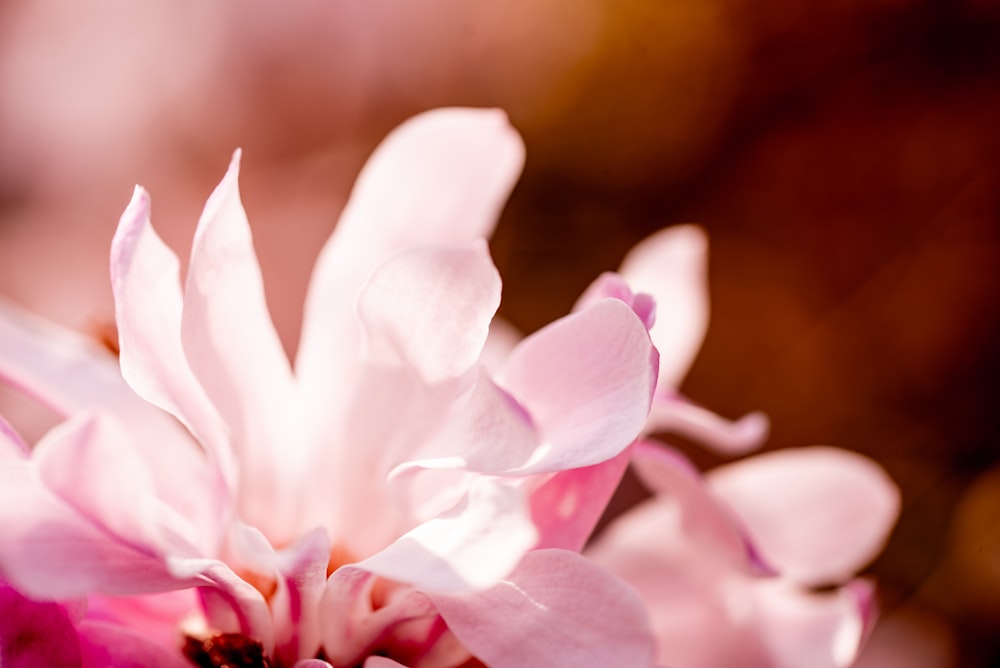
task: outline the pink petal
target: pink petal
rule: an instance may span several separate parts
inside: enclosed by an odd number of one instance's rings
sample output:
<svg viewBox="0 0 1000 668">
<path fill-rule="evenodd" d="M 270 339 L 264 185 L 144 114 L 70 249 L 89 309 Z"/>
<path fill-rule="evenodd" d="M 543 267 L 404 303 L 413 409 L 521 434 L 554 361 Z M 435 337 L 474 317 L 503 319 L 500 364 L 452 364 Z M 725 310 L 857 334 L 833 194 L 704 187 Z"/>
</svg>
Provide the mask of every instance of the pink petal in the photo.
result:
<svg viewBox="0 0 1000 668">
<path fill-rule="evenodd" d="M 177 645 L 182 622 L 200 609 L 197 591 L 193 588 L 149 595 L 128 597 L 95 595 L 88 596 L 85 603 L 85 619 L 89 621 L 104 622 L 128 627 L 148 640 L 164 647 L 173 647 Z"/>
<path fill-rule="evenodd" d="M 804 666 L 820 668 L 844 668 L 853 665 L 868 630 L 868 624 L 871 617 L 871 587 L 859 581 L 853 587 L 845 587 L 833 592 L 817 594 L 802 591 L 782 580 L 760 581 L 755 590 L 757 610 L 756 623 L 760 640 L 766 648 L 770 659 L 767 665 L 777 668 L 798 668 Z"/>
<path fill-rule="evenodd" d="M 376 606 L 373 600 L 376 577 L 371 573 L 354 566 L 346 566 L 339 569 L 330 577 L 321 601 L 321 622 L 324 652 L 328 659 L 336 665 L 354 665 L 374 650 L 378 643 L 391 643 L 390 635 L 403 625 L 435 618 L 438 614 L 425 594 L 408 588 L 391 591 L 387 599 Z"/>
<path fill-rule="evenodd" d="M 657 531 L 650 526 L 644 527 L 637 515 L 626 515 L 622 519 L 618 530 L 628 532 L 620 540 L 624 545 L 635 541 L 647 530 L 667 541 L 684 540 L 716 555 L 735 569 L 743 570 L 748 564 L 752 555 L 738 524 L 726 505 L 718 500 L 694 466 L 679 452 L 652 441 L 641 441 L 633 449 L 633 461 L 635 469 L 643 483 L 656 494 L 656 502 L 669 511 L 663 520 L 663 530 Z M 635 528 L 628 528 L 627 519 L 635 524 Z M 674 539 L 671 532 L 683 537 Z"/>
<path fill-rule="evenodd" d="M 30 448 L 23 440 L 17 431 L 0 415 L 0 461 L 7 460 L 27 459 L 30 455 Z"/>
<path fill-rule="evenodd" d="M 220 561 L 206 559 L 199 562 L 188 562 L 178 565 L 199 578 L 205 584 L 198 589 L 208 626 L 223 632 L 242 633 L 260 642 L 266 654 L 270 655 L 274 649 L 275 637 L 272 619 L 266 600 L 258 590 L 235 574 L 228 565 Z"/>
<path fill-rule="evenodd" d="M 94 622 L 84 621 L 79 626 L 83 660 L 81 668 L 190 668 L 190 664 L 183 658 L 178 648 L 164 646 L 151 641 L 141 633 L 128 627 L 104 622 Z"/>
<path fill-rule="evenodd" d="M 364 668 L 396 668 L 394 667 L 406 668 L 403 665 L 389 658 L 377 656 L 371 656 L 365 660 Z"/>
<path fill-rule="evenodd" d="M 455 396 L 444 420 L 443 428 L 432 436 L 415 455 L 422 457 L 399 465 L 389 475 L 394 485 L 417 469 L 457 469 L 499 475 L 524 467 L 529 462 L 539 446 L 539 437 L 527 412 L 510 394 L 493 382 L 483 367 L 477 370 L 472 387 L 461 396 Z M 409 495 L 407 505 L 421 502 Z"/>
<path fill-rule="evenodd" d="M 581 310 L 602 299 L 611 298 L 620 300 L 627 304 L 643 322 L 648 330 L 655 324 L 656 305 L 651 296 L 644 293 L 634 293 L 624 278 L 617 274 L 610 272 L 605 272 L 594 281 L 583 293 L 574 306 L 574 311 Z"/>
<path fill-rule="evenodd" d="M 19 455 L 0 458 L 0 526 L 4 526 L 4 540 L 0 542 L 0 571 L 19 590 L 36 598 L 63 599 L 81 596 L 94 592 L 127 595 L 180 588 L 185 585 L 168 572 L 159 556 L 147 545 L 131 542 L 128 538 L 111 532 L 97 520 L 70 506 L 42 484 L 31 461 Z"/>
<path fill-rule="evenodd" d="M 54 666 L 79 666 L 81 659 L 80 642 L 75 629 L 65 609 L 59 604 L 52 602 L 38 602 L 27 599 L 12 588 L 0 582 L 0 665 L 18 668 L 50 668 Z"/>
<path fill-rule="evenodd" d="M 239 152 L 237 151 L 225 176 L 208 201 L 196 231 L 185 292 L 181 329 L 183 345 L 190 367 L 230 429 L 238 450 L 241 469 L 239 506 L 243 517 L 279 542 L 291 540 L 298 526 L 293 522 L 299 511 L 295 490 L 308 466 L 308 452 L 296 436 L 291 370 L 267 311 L 260 271 L 253 248 L 250 230 L 238 191 Z"/>
<path fill-rule="evenodd" d="M 276 630 L 276 645 L 275 654 L 283 664 L 290 663 L 296 656 L 314 656 L 321 645 L 321 632 L 319 614 L 319 602 L 327 582 L 327 569 L 331 550 L 330 539 L 324 530 L 317 529 L 304 536 L 293 546 L 277 554 L 277 567 L 279 578 L 279 586 L 270 602 Z"/>
<path fill-rule="evenodd" d="M 543 441 L 531 461 L 515 472 L 521 475 L 589 466 L 615 457 L 638 436 L 646 420 L 656 376 L 657 359 L 644 325 L 626 304 L 616 299 L 606 299 L 551 324 L 521 342 L 509 357 L 499 383 L 528 410 Z"/>
<path fill-rule="evenodd" d="M 555 548 L 580 551 L 604 512 L 626 469 L 630 458 L 630 452 L 626 451 L 612 459 L 593 466 L 559 472 L 555 474 L 531 495 L 532 518 L 540 536 L 536 549 Z"/>
<path fill-rule="evenodd" d="M 66 416 L 88 408 L 98 408 L 117 413 L 136 425 L 169 424 L 163 415 L 136 395 L 121 376 L 116 359 L 105 349 L 89 339 L 38 317 L 0 299 L 0 378 L 59 413 Z"/>
<path fill-rule="evenodd" d="M 438 428 L 458 395 L 469 382 L 465 377 L 430 387 L 408 365 L 387 367 L 367 365 L 360 379 L 346 424 L 340 426 L 316 444 L 325 446 L 313 457 L 310 486 L 311 494 L 308 506 L 303 509 L 303 526 L 325 525 L 334 539 L 348 543 L 352 552 L 359 557 L 365 557 L 383 548 L 412 526 L 402 519 L 411 509 L 401 507 L 386 484 L 387 477 L 395 465 L 420 455 L 422 447 Z M 356 507 L 365 507 L 366 513 L 356 513 Z M 380 522 L 369 521 L 372 516 L 380 517 Z M 351 499 L 352 503 L 344 504 L 342 499 Z"/>
<path fill-rule="evenodd" d="M 131 446 L 128 433 L 111 418 L 82 414 L 51 431 L 35 449 L 34 458 L 40 480 L 68 505 L 92 520 L 96 525 L 123 541 L 151 554 L 175 554 L 183 556 L 196 556 L 207 546 L 200 545 L 202 537 L 190 521 L 157 498 L 153 476 L 147 464 Z"/>
<path fill-rule="evenodd" d="M 656 323 L 649 332 L 661 356 L 658 384 L 661 388 L 676 388 L 687 372 L 701 345 L 708 323 L 707 262 L 707 240 L 703 231 L 695 225 L 673 226 L 652 235 L 632 249 L 623 262 L 620 272 L 634 292 L 651 294 L 656 303 Z"/>
<path fill-rule="evenodd" d="M 431 594 L 431 598 L 450 629 L 469 651 L 492 668 L 526 668 L 614 666 L 652 666 L 653 645 L 645 612 L 637 596 L 619 580 L 575 553 L 561 550 L 530 551 L 510 576 L 487 590 L 459 595 Z"/>
<path fill-rule="evenodd" d="M 699 524 L 703 518 L 710 527 L 718 519 L 712 516 L 716 511 L 710 500 L 703 500 L 707 507 L 696 507 L 697 499 L 686 498 L 683 493 L 675 497 L 662 496 L 643 502 L 615 520 L 586 551 L 587 556 L 600 566 L 623 579 L 638 593 L 650 615 L 652 629 L 657 645 L 658 664 L 688 668 L 715 668 L 719 666 L 734 665 L 764 668 L 763 654 L 746 619 L 752 617 L 752 579 L 746 574 L 745 561 Z"/>
<path fill-rule="evenodd" d="M 177 257 L 163 242 L 151 226 L 149 215 L 150 201 L 147 193 L 137 186 L 131 201 L 122 216 L 112 244 L 111 257 L 111 275 L 120 345 L 120 360 L 122 375 L 141 397 L 176 416 L 226 469 L 227 477 L 234 474 L 224 426 L 188 365 L 181 343 L 181 321 L 183 305 Z"/>
<path fill-rule="evenodd" d="M 769 421 L 764 413 L 756 412 L 750 413 L 735 421 L 730 421 L 667 390 L 666 393 L 657 392 L 652 405 L 646 429 L 647 432 L 669 432 L 686 437 L 701 443 L 724 455 L 741 455 L 760 447 L 769 434 Z"/>
<path fill-rule="evenodd" d="M 824 584 L 846 580 L 880 552 L 898 516 L 900 501 L 898 488 L 877 464 L 861 455 L 830 447 L 810 447 L 770 452 L 715 469 L 707 476 L 713 492 L 726 501 L 742 522 L 765 561 L 787 576 L 804 584 Z"/>
<path fill-rule="evenodd" d="M 306 414 L 330 416 L 327 422 L 317 427 L 319 433 L 328 433 L 327 424 L 337 424 L 347 409 L 356 374 L 361 334 L 354 307 L 356 295 L 374 267 L 398 251 L 415 246 L 454 245 L 488 237 L 523 164 L 524 150 L 521 140 L 500 110 L 440 109 L 415 116 L 394 130 L 377 148 L 362 171 L 336 229 L 320 255 L 307 296 L 301 341 L 295 367 L 309 405 Z"/>
<path fill-rule="evenodd" d="M 100 347 L 75 333 L 8 306 L 0 300 L 0 377 L 6 377 L 24 390 L 60 412 L 69 415 L 92 409 L 107 411 L 126 424 L 133 437 L 131 446 L 141 452 L 156 480 L 157 489 L 170 506 L 189 516 L 209 522 L 213 514 L 213 508 L 206 495 L 214 492 L 204 455 L 195 445 L 184 428 L 168 415 L 140 398 L 123 380 L 115 359 Z"/>
<path fill-rule="evenodd" d="M 358 563 L 357 567 L 395 581 L 408 583 L 424 591 L 458 591 L 489 586 L 508 573 L 537 540 L 537 534 L 530 520 L 523 495 L 519 489 L 482 477 L 474 482 L 461 504 L 435 518 L 421 524 L 378 553 Z"/>
<path fill-rule="evenodd" d="M 358 309 L 364 324 L 367 346 L 367 359 L 372 365 L 410 363 L 427 382 L 432 383 L 461 374 L 475 363 L 486 340 L 491 320 L 500 302 L 500 277 L 492 263 L 485 242 L 479 241 L 462 247 L 410 251 L 396 256 L 379 266 L 364 285 L 358 297 Z"/>
</svg>

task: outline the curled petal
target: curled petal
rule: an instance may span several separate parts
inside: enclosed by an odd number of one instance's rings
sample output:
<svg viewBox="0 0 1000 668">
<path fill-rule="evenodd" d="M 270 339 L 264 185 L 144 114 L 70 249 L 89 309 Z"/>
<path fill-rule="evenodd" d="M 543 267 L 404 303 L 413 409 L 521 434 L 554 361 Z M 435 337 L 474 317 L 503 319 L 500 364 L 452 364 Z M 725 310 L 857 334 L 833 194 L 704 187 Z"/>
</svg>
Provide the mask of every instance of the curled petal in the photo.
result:
<svg viewBox="0 0 1000 668">
<path fill-rule="evenodd" d="M 618 579 L 575 553 L 562 550 L 530 551 L 510 576 L 486 590 L 458 595 L 430 594 L 431 598 L 451 631 L 474 656 L 493 668 L 545 668 L 556 665 L 568 668 L 615 665 L 640 667 L 653 665 L 653 643 L 644 609 L 638 597 Z"/>
<path fill-rule="evenodd" d="M 499 383 L 527 409 L 542 440 L 531 460 L 512 473 L 525 474 L 562 470 L 592 465 L 615 457 L 638 436 L 647 418 L 656 375 L 657 356 L 642 322 L 627 305 L 617 299 L 605 299 L 556 322 L 528 337 L 515 348 L 502 372 Z"/>
<path fill-rule="evenodd" d="M 368 362 L 374 364 L 412 364 L 425 381 L 432 383 L 458 375 L 472 367 L 478 358 L 488 334 L 490 322 L 500 302 L 500 278 L 490 259 L 485 242 L 477 241 L 467 246 L 409 251 L 394 257 L 377 268 L 359 294 L 358 309 L 365 326 Z"/>
<path fill-rule="evenodd" d="M 646 431 L 651 432 L 665 431 L 681 435 L 706 445 L 723 455 L 738 455 L 747 453 L 761 446 L 768 436 L 769 422 L 765 414 L 758 412 L 750 413 L 735 421 L 728 420 L 671 392 L 664 394 L 658 392 L 652 404 Z"/>
<path fill-rule="evenodd" d="M 900 504 L 899 489 L 875 462 L 858 454 L 830 447 L 810 447 L 774 451 L 717 468 L 708 474 L 709 484 L 716 495 L 725 500 L 743 524 L 763 559 L 786 576 L 804 584 L 825 584 L 844 581 L 866 564 L 881 550 L 898 516 Z"/>
<path fill-rule="evenodd" d="M 184 569 L 196 574 L 204 584 L 198 589 L 208 625 L 222 632 L 240 633 L 260 641 L 265 653 L 269 655 L 274 651 L 274 629 L 267 602 L 258 590 L 235 574 L 228 565 L 220 561 L 205 560 L 175 564 L 176 569 Z"/>
<path fill-rule="evenodd" d="M 321 601 L 321 625 L 323 636 L 324 654 L 336 665 L 353 665 L 371 652 L 379 642 L 387 642 L 392 633 L 404 625 L 434 618 L 438 614 L 426 594 L 410 589 L 390 591 L 388 595 L 374 592 L 378 577 L 355 566 L 346 566 L 337 570 L 329 579 Z M 386 600 L 372 600 L 377 596 Z"/>
</svg>

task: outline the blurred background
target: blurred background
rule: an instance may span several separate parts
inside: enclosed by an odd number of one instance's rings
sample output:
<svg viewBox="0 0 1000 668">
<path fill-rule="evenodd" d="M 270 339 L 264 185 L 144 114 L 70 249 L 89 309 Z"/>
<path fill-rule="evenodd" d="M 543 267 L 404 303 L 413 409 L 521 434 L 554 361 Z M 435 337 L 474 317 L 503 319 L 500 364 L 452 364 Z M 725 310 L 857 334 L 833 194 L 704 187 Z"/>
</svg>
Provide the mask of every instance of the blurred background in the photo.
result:
<svg viewBox="0 0 1000 668">
<path fill-rule="evenodd" d="M 711 235 L 712 322 L 704 348 L 683 388 L 688 396 L 732 418 L 760 408 L 773 420 L 769 449 L 825 442 L 863 452 L 882 463 L 903 489 L 904 514 L 887 550 L 871 570 L 881 585 L 883 621 L 862 661 L 865 666 L 1000 666 L 1000 351 L 1000 5 L 992 0 L 495 0 L 359 1 L 171 0 L 3 0 L 0 4 L 0 292 L 58 321 L 100 335 L 113 320 L 106 265 L 110 238 L 136 181 L 152 191 L 154 223 L 183 258 L 202 206 L 238 145 L 244 148 L 242 188 L 267 283 L 269 303 L 287 347 L 294 348 L 306 280 L 364 159 L 388 130 L 415 112 L 441 105 L 502 106 L 525 138 L 529 162 L 491 245 L 505 282 L 502 314 L 526 332 L 566 313 L 583 288 L 648 233 L 670 223 L 699 222 Z M 687 451 L 704 467 L 721 463 L 694 446 Z"/>
</svg>

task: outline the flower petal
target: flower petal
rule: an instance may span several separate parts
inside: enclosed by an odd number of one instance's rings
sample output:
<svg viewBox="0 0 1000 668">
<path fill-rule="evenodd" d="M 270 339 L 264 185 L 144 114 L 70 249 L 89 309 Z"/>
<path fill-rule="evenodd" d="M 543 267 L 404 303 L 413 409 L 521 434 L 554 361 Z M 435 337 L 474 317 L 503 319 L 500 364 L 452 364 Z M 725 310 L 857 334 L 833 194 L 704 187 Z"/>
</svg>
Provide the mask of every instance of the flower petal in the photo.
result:
<svg viewBox="0 0 1000 668">
<path fill-rule="evenodd" d="M 437 617 L 437 611 L 426 595 L 410 588 L 394 588 L 391 583 L 381 582 L 371 573 L 352 565 L 339 568 L 329 579 L 321 601 L 321 627 L 323 631 L 323 646 L 326 657 L 336 665 L 354 665 L 377 649 L 378 644 L 392 645 L 392 634 L 403 626 L 430 621 Z"/>
<path fill-rule="evenodd" d="M 277 554 L 278 588 L 270 602 L 277 633 L 275 654 L 281 664 L 286 665 L 298 656 L 314 656 L 321 645 L 321 632 L 319 614 L 319 602 L 327 582 L 327 567 L 331 551 L 330 539 L 324 530 L 318 529 L 305 535 L 292 547 Z"/>
<path fill-rule="evenodd" d="M 47 668 L 51 666 L 80 666 L 81 658 L 80 640 L 66 610 L 59 603 L 31 601 L 12 588 L 0 582 L 0 665 L 21 668 Z"/>
<path fill-rule="evenodd" d="M 20 309 L 11 303 L 0 298 L 0 378 L 62 415 L 67 416 L 88 408 L 105 409 L 119 414 L 130 423 L 147 428 L 152 424 L 169 426 L 171 421 L 135 394 L 122 377 L 116 359 L 106 350 L 89 339 Z"/>
<path fill-rule="evenodd" d="M 594 281 L 583 293 L 574 306 L 574 311 L 581 310 L 600 300 L 608 298 L 617 299 L 627 304 L 643 322 L 648 331 L 654 324 L 656 315 L 656 303 L 650 295 L 643 293 L 634 293 L 624 278 L 617 274 L 610 272 L 605 272 Z"/>
<path fill-rule="evenodd" d="M 490 322 L 500 302 L 500 277 L 492 263 L 485 242 L 477 241 L 466 246 L 409 251 L 393 257 L 375 269 L 359 294 L 358 309 L 364 325 L 367 345 L 367 361 L 375 365 L 409 363 L 429 384 L 457 376 L 472 367 L 478 358 L 488 334 Z"/>
<path fill-rule="evenodd" d="M 540 538 L 536 549 L 557 548 L 579 552 L 587 541 L 605 510 L 627 467 L 630 457 L 630 451 L 624 451 L 618 456 L 603 463 L 581 468 L 558 472 L 532 493 L 530 501 L 533 521 L 539 532 Z"/>
<path fill-rule="evenodd" d="M 633 248 L 623 261 L 620 272 L 634 292 L 651 294 L 656 304 L 656 322 L 649 332 L 661 356 L 658 385 L 663 388 L 676 388 L 686 374 L 700 347 L 708 325 L 707 260 L 707 239 L 701 228 L 691 225 L 669 227 L 649 237 Z"/>
<path fill-rule="evenodd" d="M 365 659 L 364 668 L 397 668 L 395 667 L 406 668 L 403 665 L 389 658 L 378 656 L 372 656 Z"/>
<path fill-rule="evenodd" d="M 575 553 L 562 550 L 530 551 L 509 577 L 486 590 L 458 595 L 429 594 L 454 635 L 479 659 L 493 668 L 540 668 L 558 665 L 567 667 L 618 666 L 653 666 L 653 644 L 645 612 L 638 597 L 618 579 Z"/>
<path fill-rule="evenodd" d="M 640 434 L 647 417 L 656 376 L 657 357 L 643 323 L 625 303 L 615 299 L 605 299 L 553 323 L 525 339 L 513 351 L 498 382 L 526 408 L 543 441 L 530 461 L 513 473 L 522 475 L 590 466 L 615 457 Z"/>
<path fill-rule="evenodd" d="M 188 574 L 198 577 L 204 584 L 198 589 L 208 625 L 219 631 L 244 634 L 260 642 L 265 653 L 270 655 L 274 648 L 274 628 L 267 602 L 259 591 L 234 573 L 228 565 L 220 561 L 207 559 L 199 561 L 190 560 L 172 565 L 179 575 Z"/>
<path fill-rule="evenodd" d="M 210 484 L 204 456 L 184 429 L 170 416 L 139 397 L 122 378 L 115 359 L 84 337 L 22 311 L 0 300 L 0 375 L 58 412 L 69 415 L 98 410 L 113 414 L 127 426 L 132 437 L 132 447 L 139 451 L 153 473 L 159 493 L 171 506 L 192 517 L 209 519 L 213 505 L 206 494 L 215 494 L 216 484 Z"/>
<path fill-rule="evenodd" d="M 752 562 L 747 543 L 725 505 L 717 500 L 694 466 L 677 451 L 651 441 L 641 441 L 632 448 L 633 462 L 641 481 L 657 495 L 623 515 L 610 525 L 587 552 L 602 563 L 605 558 L 617 558 L 614 553 L 619 551 L 622 555 L 650 553 L 665 561 L 687 550 L 696 549 L 712 555 L 712 559 L 735 571 L 744 571 Z M 624 570 L 614 569 L 624 575 Z"/>
<path fill-rule="evenodd" d="M 141 397 L 176 416 L 225 468 L 225 473 L 231 481 L 234 472 L 224 426 L 188 365 L 181 343 L 181 323 L 183 300 L 180 284 L 178 259 L 155 232 L 150 223 L 150 198 L 142 188 L 136 187 L 133 197 L 122 217 L 112 242 L 111 255 L 111 276 L 119 338 L 121 373 L 128 383 Z"/>
<path fill-rule="evenodd" d="M 308 452 L 296 434 L 291 370 L 267 310 L 260 271 L 237 184 L 240 154 L 237 150 L 224 179 L 209 198 L 195 234 L 185 292 L 181 329 L 183 346 L 190 368 L 232 432 L 241 465 L 239 506 L 244 519 L 258 526 L 276 541 L 291 540 L 297 527 L 292 521 L 299 511 L 294 490 L 308 466 Z"/>
<path fill-rule="evenodd" d="M 395 581 L 408 583 L 424 591 L 458 591 L 489 586 L 509 572 L 523 555 L 537 540 L 537 534 L 529 518 L 525 500 L 520 490 L 486 478 L 478 478 L 473 484 L 461 503 L 454 508 L 418 526 L 378 553 L 358 563 L 357 567 Z"/>
<path fill-rule="evenodd" d="M 873 619 L 872 587 L 861 580 L 832 592 L 816 594 L 802 591 L 784 579 L 758 582 L 755 595 L 758 612 L 755 619 L 760 640 L 766 648 L 770 659 L 767 665 L 776 668 L 798 668 L 805 666 L 820 668 L 846 668 L 853 665 Z"/>
<path fill-rule="evenodd" d="M 769 422 L 767 416 L 759 412 L 752 412 L 735 421 L 730 421 L 692 402 L 668 389 L 664 392 L 658 391 L 651 408 L 646 432 L 666 431 L 684 436 L 704 444 L 724 455 L 741 455 L 760 447 L 769 434 Z"/>
<path fill-rule="evenodd" d="M 804 584 L 818 585 L 844 581 L 866 564 L 881 550 L 898 516 L 900 504 L 898 488 L 878 465 L 866 457 L 844 450 L 827 447 L 810 447 L 774 451 L 720 467 L 707 475 L 712 491 L 726 501 L 742 522 L 764 560 L 783 574 Z"/>
<path fill-rule="evenodd" d="M 306 414 L 329 414 L 329 423 L 336 424 L 347 409 L 356 374 L 361 332 L 354 309 L 356 295 L 374 267 L 398 251 L 416 246 L 461 244 L 489 236 L 499 212 L 521 170 L 524 157 L 523 143 L 500 110 L 442 109 L 418 115 L 396 128 L 377 148 L 362 171 L 336 229 L 319 256 L 307 296 L 301 341 L 295 367 L 307 401 L 312 402 Z"/>
<path fill-rule="evenodd" d="M 15 460 L 19 458 L 27 459 L 30 455 L 30 448 L 23 440 L 18 432 L 0 415 L 0 461 L 7 459 Z"/>
<path fill-rule="evenodd" d="M 202 544 L 204 537 L 187 517 L 157 498 L 155 481 L 147 463 L 131 446 L 128 433 L 108 416 L 80 415 L 52 430 L 38 445 L 34 453 L 34 459 L 40 480 L 68 504 L 114 535 L 152 553 L 197 556 L 201 551 L 214 548 L 213 543 Z M 192 512 L 204 511 L 193 507 Z"/>
<path fill-rule="evenodd" d="M 68 506 L 41 484 L 29 462 L 6 460 L 0 463 L 0 523 L 4 528 L 4 540 L 0 542 L 0 569 L 8 580 L 22 592 L 39 599 L 62 599 L 86 595 L 91 592 L 128 595 L 173 589 L 185 586 L 169 574 L 158 557 L 141 546 L 134 545 L 106 531 Z"/>
<path fill-rule="evenodd" d="M 83 660 L 81 668 L 190 668 L 190 664 L 185 661 L 177 649 L 165 647 L 151 641 L 141 633 L 129 627 L 105 622 L 84 621 L 79 626 Z"/>
</svg>

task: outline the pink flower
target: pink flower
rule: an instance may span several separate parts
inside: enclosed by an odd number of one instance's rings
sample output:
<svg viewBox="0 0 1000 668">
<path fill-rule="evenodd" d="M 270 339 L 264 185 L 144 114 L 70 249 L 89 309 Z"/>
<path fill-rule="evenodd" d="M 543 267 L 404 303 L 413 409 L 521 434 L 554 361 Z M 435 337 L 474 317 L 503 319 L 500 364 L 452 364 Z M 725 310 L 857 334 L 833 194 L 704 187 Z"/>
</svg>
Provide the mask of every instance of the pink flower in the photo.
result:
<svg viewBox="0 0 1000 668">
<path fill-rule="evenodd" d="M 640 601 L 622 584 L 576 553 L 589 535 L 648 416 L 658 361 L 643 320 L 618 299 L 598 299 L 517 344 L 494 374 L 479 361 L 500 296 L 500 280 L 483 243 L 521 167 L 524 148 L 500 112 L 443 109 L 420 116 L 398 128 L 372 156 L 314 270 L 297 358 L 291 366 L 272 327 L 237 183 L 239 154 L 204 208 L 182 291 L 177 258 L 156 235 L 149 221 L 149 197 L 138 187 L 111 245 L 111 271 L 120 341 L 120 368 L 82 339 L 5 308 L 0 323 L 0 375 L 68 418 L 31 449 L 7 426 L 0 435 L 0 580 L 5 582 L 0 640 L 18 637 L 25 618 L 41 620 L 33 632 L 67 648 L 85 666 L 131 661 L 146 665 L 184 665 L 179 649 L 200 666 L 211 651 L 266 656 L 275 665 L 457 666 L 474 656 L 492 666 L 649 665 L 652 649 Z M 30 665 L 32 648 L 13 643 L 2 650 Z"/>
<path fill-rule="evenodd" d="M 648 608 L 657 640 L 657 662 L 677 668 L 705 668 L 728 665 L 768 668 L 837 668 L 851 665 L 874 621 L 873 588 L 869 582 L 852 577 L 880 551 L 899 512 L 899 492 L 879 466 L 859 455 L 835 448 L 817 447 L 775 451 L 716 468 L 703 479 L 681 455 L 663 445 L 644 441 L 634 449 L 634 461 L 644 482 L 657 495 L 618 518 L 587 552 L 593 560 L 632 584 Z"/>
</svg>

